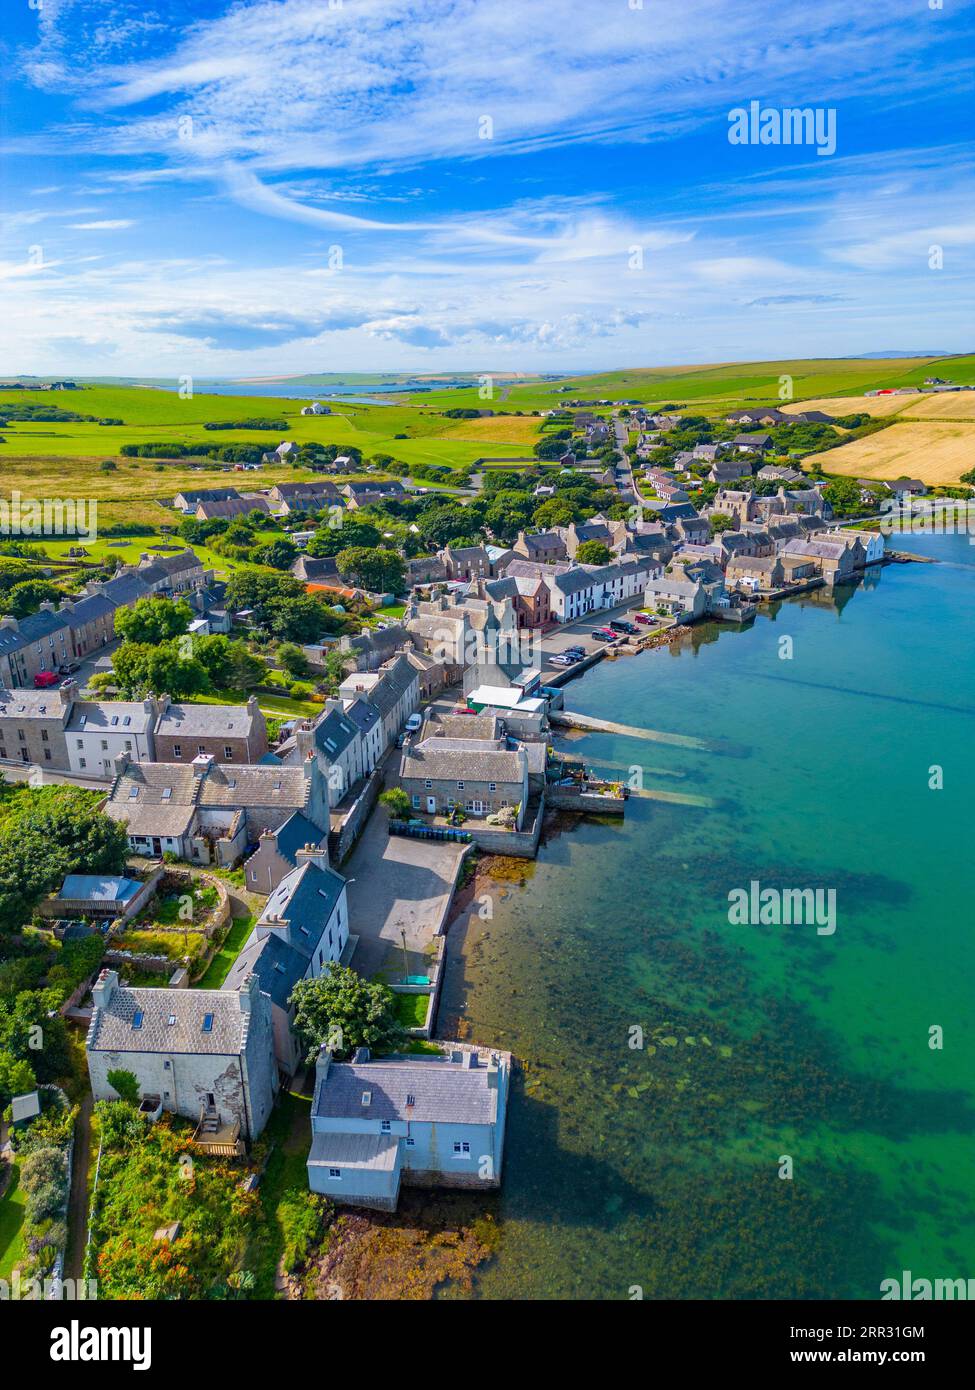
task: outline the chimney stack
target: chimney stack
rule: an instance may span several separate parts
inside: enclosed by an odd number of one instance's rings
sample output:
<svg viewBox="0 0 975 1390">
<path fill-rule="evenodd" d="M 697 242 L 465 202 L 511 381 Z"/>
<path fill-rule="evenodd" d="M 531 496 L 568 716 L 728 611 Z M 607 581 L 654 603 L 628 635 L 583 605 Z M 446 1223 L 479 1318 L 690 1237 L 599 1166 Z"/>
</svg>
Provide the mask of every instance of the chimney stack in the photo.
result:
<svg viewBox="0 0 975 1390">
<path fill-rule="evenodd" d="M 318 846 L 311 844 L 306 844 L 297 850 L 295 855 L 296 867 L 300 868 L 304 864 L 309 862 L 324 870 L 329 867 L 328 859 L 327 844 Z"/>
<path fill-rule="evenodd" d="M 103 968 L 92 990 L 92 995 L 94 1007 L 100 1009 L 108 1008 L 114 990 L 118 987 L 119 979 L 117 971 Z"/>
<path fill-rule="evenodd" d="M 117 778 L 123 775 L 129 766 L 131 761 L 129 753 L 125 750 L 114 755 L 112 761 L 113 765 L 114 775 Z"/>
<path fill-rule="evenodd" d="M 77 682 L 73 679 L 68 679 L 62 683 L 58 691 L 59 698 L 62 706 L 70 706 L 78 697 L 79 690 Z"/>
<path fill-rule="evenodd" d="M 255 999 L 260 990 L 259 978 L 253 973 L 249 973 L 244 979 L 238 992 L 238 1001 L 240 1012 L 245 1015 L 252 1012 Z"/>
<path fill-rule="evenodd" d="M 170 706 L 170 696 L 165 693 L 161 693 L 155 700 L 155 707 L 157 714 L 161 717 L 166 713 Z"/>
</svg>

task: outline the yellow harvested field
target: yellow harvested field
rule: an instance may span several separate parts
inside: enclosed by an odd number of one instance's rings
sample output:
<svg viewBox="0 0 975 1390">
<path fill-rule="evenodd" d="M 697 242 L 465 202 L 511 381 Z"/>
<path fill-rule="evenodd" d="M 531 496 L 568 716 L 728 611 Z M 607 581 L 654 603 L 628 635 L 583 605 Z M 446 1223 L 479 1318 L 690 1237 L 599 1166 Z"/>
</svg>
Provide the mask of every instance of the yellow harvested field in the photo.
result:
<svg viewBox="0 0 975 1390">
<path fill-rule="evenodd" d="M 929 485 L 958 483 L 961 474 L 975 466 L 975 423 L 922 421 L 903 417 L 888 428 L 840 447 L 821 457 L 826 472 L 858 477 L 891 480 L 904 475 L 919 479 Z"/>
<path fill-rule="evenodd" d="M 885 417 L 905 410 L 920 398 L 915 394 L 899 395 L 832 397 L 792 402 L 781 407 L 785 413 L 794 414 L 808 410 L 818 410 L 834 416 L 842 416 L 863 412 L 875 417 Z"/>
<path fill-rule="evenodd" d="M 530 416 L 495 416 L 444 421 L 442 426 L 431 430 L 431 437 L 482 442 L 494 442 L 531 445 L 540 437 L 540 419 Z"/>
<path fill-rule="evenodd" d="M 919 401 L 911 405 L 905 414 L 905 418 L 918 418 L 950 421 L 959 420 L 968 420 L 975 421 L 975 391 L 937 393 L 933 395 L 926 395 Z"/>
</svg>

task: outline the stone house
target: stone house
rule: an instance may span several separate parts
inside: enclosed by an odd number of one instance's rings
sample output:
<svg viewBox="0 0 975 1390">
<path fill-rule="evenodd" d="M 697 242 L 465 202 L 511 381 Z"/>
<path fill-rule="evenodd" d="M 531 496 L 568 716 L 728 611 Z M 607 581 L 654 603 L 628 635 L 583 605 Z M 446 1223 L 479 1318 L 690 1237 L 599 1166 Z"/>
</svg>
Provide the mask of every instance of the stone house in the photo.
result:
<svg viewBox="0 0 975 1390">
<path fill-rule="evenodd" d="M 726 584 L 753 593 L 762 590 L 773 590 L 781 586 L 785 578 L 785 572 L 781 562 L 776 556 L 732 556 L 728 563 L 726 573 Z"/>
<path fill-rule="evenodd" d="M 528 799 L 528 762 L 523 748 L 508 748 L 504 740 L 489 741 L 470 738 L 449 738 L 438 736 L 404 749 L 400 767 L 400 782 L 414 809 L 432 815 L 447 815 L 458 806 L 470 815 L 486 816 L 511 807 L 518 807 L 516 826 L 521 828 Z"/>
<path fill-rule="evenodd" d="M 158 717 L 154 735 L 155 761 L 188 764 L 201 755 L 206 755 L 218 762 L 240 764 L 257 763 L 268 751 L 267 725 L 256 696 L 251 696 L 244 706 L 226 706 L 190 703 L 173 703 L 164 694 L 155 701 Z"/>
<path fill-rule="evenodd" d="M 394 1056 L 372 1060 L 367 1048 L 358 1048 L 351 1063 L 335 1063 L 326 1047 L 319 1053 L 311 1118 L 311 1145 L 307 1162 L 309 1188 L 337 1203 L 389 1211 L 396 1209 L 401 1184 L 486 1190 L 500 1186 L 511 1063 L 510 1053 L 486 1051 L 459 1043 L 445 1043 L 439 1055 Z"/>
<path fill-rule="evenodd" d="M 233 486 L 191 490 L 184 490 L 177 493 L 174 498 L 173 505 L 175 509 L 184 512 L 192 512 L 199 502 L 213 501 L 233 499 L 240 496 L 238 489 Z"/>
<path fill-rule="evenodd" d="M 819 540 L 793 540 L 786 543 L 780 552 L 784 564 L 791 560 L 809 561 L 818 570 L 829 585 L 852 581 L 856 569 L 864 567 L 864 549 L 857 540 L 851 546 L 839 541 Z"/>
<path fill-rule="evenodd" d="M 278 1088 L 278 1076 L 274 1061 L 271 1002 L 253 975 L 246 978 L 238 991 L 124 987 L 115 970 L 103 970 L 92 991 L 93 1011 L 86 1042 L 89 1077 L 95 1101 L 119 1098 L 108 1080 L 108 1072 L 122 1069 L 136 1076 L 142 1097 L 158 1097 L 164 1109 L 198 1122 L 205 1112 L 220 1125 L 239 1125 L 241 1137 L 251 1141 L 260 1135 L 269 1117 Z"/>
<path fill-rule="evenodd" d="M 71 689 L 61 688 L 47 690 L 21 689 L 0 689 L 0 760 L 17 761 L 27 764 L 49 765 L 53 768 L 67 769 L 69 765 L 66 728 L 71 712 Z"/>
<path fill-rule="evenodd" d="M 518 532 L 517 538 L 512 547 L 514 554 L 533 562 L 542 563 L 553 563 L 567 558 L 566 544 L 559 532 L 553 530 L 535 533 Z"/>
<path fill-rule="evenodd" d="M 203 585 L 207 581 L 203 563 L 190 548 L 175 554 L 141 554 L 137 571 L 149 585 L 153 592 L 171 592 L 179 594 Z"/>
<path fill-rule="evenodd" d="M 197 520 L 228 519 L 247 515 L 255 510 L 269 516 L 271 510 L 267 498 L 262 495 L 244 495 L 233 498 L 212 500 L 202 500 L 197 503 L 192 513 Z"/>
<path fill-rule="evenodd" d="M 56 672 L 73 661 L 73 651 L 70 625 L 67 615 L 55 611 L 53 603 L 45 602 L 38 612 L 21 619 L 9 615 L 0 618 L 0 685 L 9 688 L 31 688 L 36 674 L 48 671 Z"/>
<path fill-rule="evenodd" d="M 456 547 L 448 545 L 438 553 L 449 581 L 469 581 L 476 578 L 490 579 L 495 573 L 491 560 L 484 546 Z"/>
<path fill-rule="evenodd" d="M 308 758 L 299 767 L 265 764 L 254 766 L 222 765 L 203 754 L 190 765 L 167 763 L 134 763 L 124 753 L 115 759 L 115 778 L 104 810 L 108 816 L 126 824 L 131 851 L 156 858 L 168 852 L 191 862 L 232 867 L 265 830 L 279 828 L 295 811 L 299 811 L 324 831 L 328 826 L 327 790 L 316 759 Z"/>
<path fill-rule="evenodd" d="M 297 852 L 309 845 L 325 853 L 327 862 L 327 833 L 311 822 L 300 812 L 296 812 L 277 828 L 261 832 L 257 848 L 244 863 L 244 879 L 247 890 L 260 894 L 270 894 L 297 865 Z"/>
</svg>

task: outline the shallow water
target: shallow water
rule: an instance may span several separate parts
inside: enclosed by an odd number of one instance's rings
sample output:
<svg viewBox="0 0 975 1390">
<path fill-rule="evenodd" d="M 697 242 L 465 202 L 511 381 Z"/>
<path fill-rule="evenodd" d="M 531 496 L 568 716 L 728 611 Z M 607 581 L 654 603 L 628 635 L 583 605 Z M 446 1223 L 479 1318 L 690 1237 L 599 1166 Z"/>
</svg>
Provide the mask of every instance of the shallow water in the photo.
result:
<svg viewBox="0 0 975 1390">
<path fill-rule="evenodd" d="M 568 707 L 618 722 L 703 736 L 713 747 L 697 751 L 607 734 L 587 735 L 570 746 L 589 763 L 627 777 L 637 768 L 645 786 L 709 798 L 707 807 L 631 797 L 624 823 L 579 822 L 552 835 L 525 885 L 496 891 L 493 919 L 455 923 L 439 1029 L 511 1049 L 522 1062 L 510 1111 L 503 1191 L 487 1202 L 500 1226 L 499 1250 L 475 1281 L 480 1297 L 627 1297 L 636 1285 L 649 1297 L 880 1297 L 880 1281 L 908 1269 L 926 1278 L 975 1277 L 975 1026 L 972 1019 L 973 916 L 969 881 L 975 718 L 975 549 L 962 537 L 909 542 L 945 564 L 890 566 L 832 599 L 819 592 L 780 605 L 743 632 L 714 626 L 696 629 L 682 646 L 602 664 L 566 689 Z M 729 925 L 729 892 L 754 880 L 767 887 L 835 890 L 835 927 Z M 943 790 L 928 787 L 935 766 L 943 769 Z M 943 1029 L 943 1047 L 929 1046 L 931 1027 Z"/>
</svg>

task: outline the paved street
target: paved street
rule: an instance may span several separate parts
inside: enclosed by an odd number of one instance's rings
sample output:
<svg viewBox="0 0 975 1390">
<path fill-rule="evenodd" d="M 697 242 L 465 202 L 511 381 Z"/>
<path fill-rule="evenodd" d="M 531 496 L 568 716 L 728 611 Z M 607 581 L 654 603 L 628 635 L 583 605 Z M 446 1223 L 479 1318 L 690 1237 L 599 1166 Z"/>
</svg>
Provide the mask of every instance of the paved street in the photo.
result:
<svg viewBox="0 0 975 1390">
<path fill-rule="evenodd" d="M 377 806 L 351 855 L 340 868 L 347 881 L 351 933 L 359 936 L 359 942 L 351 963 L 360 974 L 371 978 L 390 958 L 399 973 L 399 960 L 392 952 L 401 948 L 404 931 L 409 952 L 423 953 L 433 939 L 448 908 L 465 845 L 447 842 L 417 840 L 387 834 L 387 814 L 383 806 Z M 391 760 L 394 773 L 398 766 L 398 757 Z"/>
</svg>

